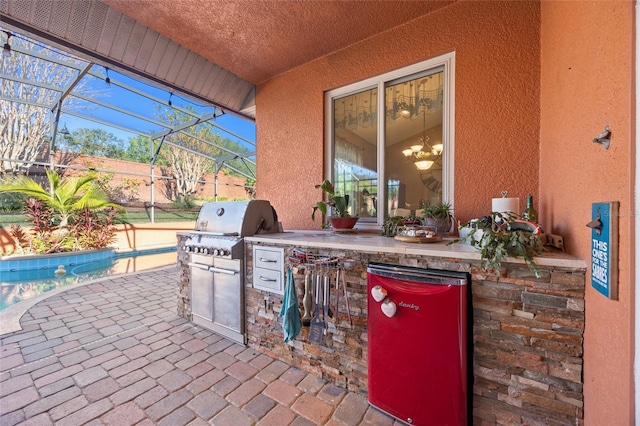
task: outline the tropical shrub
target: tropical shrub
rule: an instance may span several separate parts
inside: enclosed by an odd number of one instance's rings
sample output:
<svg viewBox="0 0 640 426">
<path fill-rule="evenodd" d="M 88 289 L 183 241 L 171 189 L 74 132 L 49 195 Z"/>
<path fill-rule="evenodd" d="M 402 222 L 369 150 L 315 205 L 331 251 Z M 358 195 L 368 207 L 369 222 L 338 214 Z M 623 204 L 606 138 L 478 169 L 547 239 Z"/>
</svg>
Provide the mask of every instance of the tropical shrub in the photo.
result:
<svg viewBox="0 0 640 426">
<path fill-rule="evenodd" d="M 15 176 L 0 181 L 0 193 L 21 193 L 32 197 L 25 201 L 23 212 L 31 220 L 32 226 L 29 234 L 18 225 L 10 226 L 9 232 L 14 241 L 18 253 L 27 253 L 42 254 L 108 247 L 115 239 L 114 217 L 118 211 L 123 211 L 122 207 L 109 201 L 107 196 L 94 181 L 92 176 L 72 177 L 60 180 L 58 174 L 52 171 L 47 171 L 50 188 L 46 189 L 32 179 L 24 176 Z"/>
</svg>

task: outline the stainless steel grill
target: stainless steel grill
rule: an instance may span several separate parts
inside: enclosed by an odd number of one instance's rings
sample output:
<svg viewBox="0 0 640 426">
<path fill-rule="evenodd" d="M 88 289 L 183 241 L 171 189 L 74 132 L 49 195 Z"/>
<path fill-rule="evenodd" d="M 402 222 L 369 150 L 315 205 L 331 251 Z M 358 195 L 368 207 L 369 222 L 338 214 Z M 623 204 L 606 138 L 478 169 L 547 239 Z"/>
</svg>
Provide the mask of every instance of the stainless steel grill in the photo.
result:
<svg viewBox="0 0 640 426">
<path fill-rule="evenodd" d="M 207 203 L 202 206 L 196 222 L 197 229 L 190 233 L 181 249 L 190 254 L 189 265 L 189 283 L 191 290 L 191 307 L 192 321 L 239 343 L 246 344 L 244 281 L 244 237 L 259 234 L 279 232 L 279 226 L 276 213 L 269 202 L 264 200 L 253 200 L 238 202 L 223 202 Z"/>
</svg>

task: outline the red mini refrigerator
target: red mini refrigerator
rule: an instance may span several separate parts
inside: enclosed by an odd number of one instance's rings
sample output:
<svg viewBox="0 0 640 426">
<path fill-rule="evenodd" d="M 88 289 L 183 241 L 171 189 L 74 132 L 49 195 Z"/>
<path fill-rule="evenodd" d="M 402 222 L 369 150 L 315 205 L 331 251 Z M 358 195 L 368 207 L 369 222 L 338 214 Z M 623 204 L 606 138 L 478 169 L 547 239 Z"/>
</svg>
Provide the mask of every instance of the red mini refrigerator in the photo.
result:
<svg viewBox="0 0 640 426">
<path fill-rule="evenodd" d="M 372 263 L 368 267 L 368 398 L 370 405 L 408 424 L 435 426 L 462 426 L 470 424 L 470 399 L 468 347 L 468 329 L 467 314 L 470 278 L 466 273 Z"/>
</svg>

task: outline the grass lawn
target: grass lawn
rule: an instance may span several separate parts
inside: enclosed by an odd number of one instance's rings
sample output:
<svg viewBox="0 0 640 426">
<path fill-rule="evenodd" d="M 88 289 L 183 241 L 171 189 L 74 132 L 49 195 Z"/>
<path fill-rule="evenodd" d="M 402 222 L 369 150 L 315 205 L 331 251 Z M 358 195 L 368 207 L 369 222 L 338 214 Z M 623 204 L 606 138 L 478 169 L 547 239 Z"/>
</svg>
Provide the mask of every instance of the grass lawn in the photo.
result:
<svg viewBox="0 0 640 426">
<path fill-rule="evenodd" d="M 198 210 L 164 210 L 156 209 L 154 216 L 156 223 L 165 222 L 184 222 L 193 221 L 197 220 Z M 115 223 L 150 223 L 150 211 L 148 212 L 142 209 L 127 210 L 126 216 L 120 215 Z M 0 227 L 7 227 L 12 224 L 18 224 L 22 226 L 31 226 L 31 221 L 24 215 L 20 213 L 9 212 L 7 213 L 0 213 Z"/>
</svg>

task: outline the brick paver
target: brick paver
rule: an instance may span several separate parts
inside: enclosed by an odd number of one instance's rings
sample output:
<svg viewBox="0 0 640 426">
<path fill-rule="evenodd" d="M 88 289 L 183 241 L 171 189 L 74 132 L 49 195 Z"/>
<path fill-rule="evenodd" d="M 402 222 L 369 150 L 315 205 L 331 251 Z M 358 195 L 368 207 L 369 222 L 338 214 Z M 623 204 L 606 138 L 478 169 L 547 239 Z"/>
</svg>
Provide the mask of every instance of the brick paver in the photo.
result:
<svg viewBox="0 0 640 426">
<path fill-rule="evenodd" d="M 73 288 L 43 300 L 27 310 L 21 319 L 22 331 L 0 335 L 0 424 L 45 425 L 135 425 L 143 426 L 188 424 L 192 426 L 211 424 L 226 426 L 257 425 L 261 426 L 366 425 L 393 426 L 394 419 L 366 405 L 366 396 L 351 393 L 305 371 L 233 342 L 189 322 L 175 314 L 176 268 L 167 269 L 104 279 L 99 282 Z"/>
<path fill-rule="evenodd" d="M 298 398 L 292 406 L 292 410 L 315 424 L 324 424 L 330 417 L 333 411 L 333 407 L 330 405 L 310 394 L 305 394 Z"/>
</svg>

